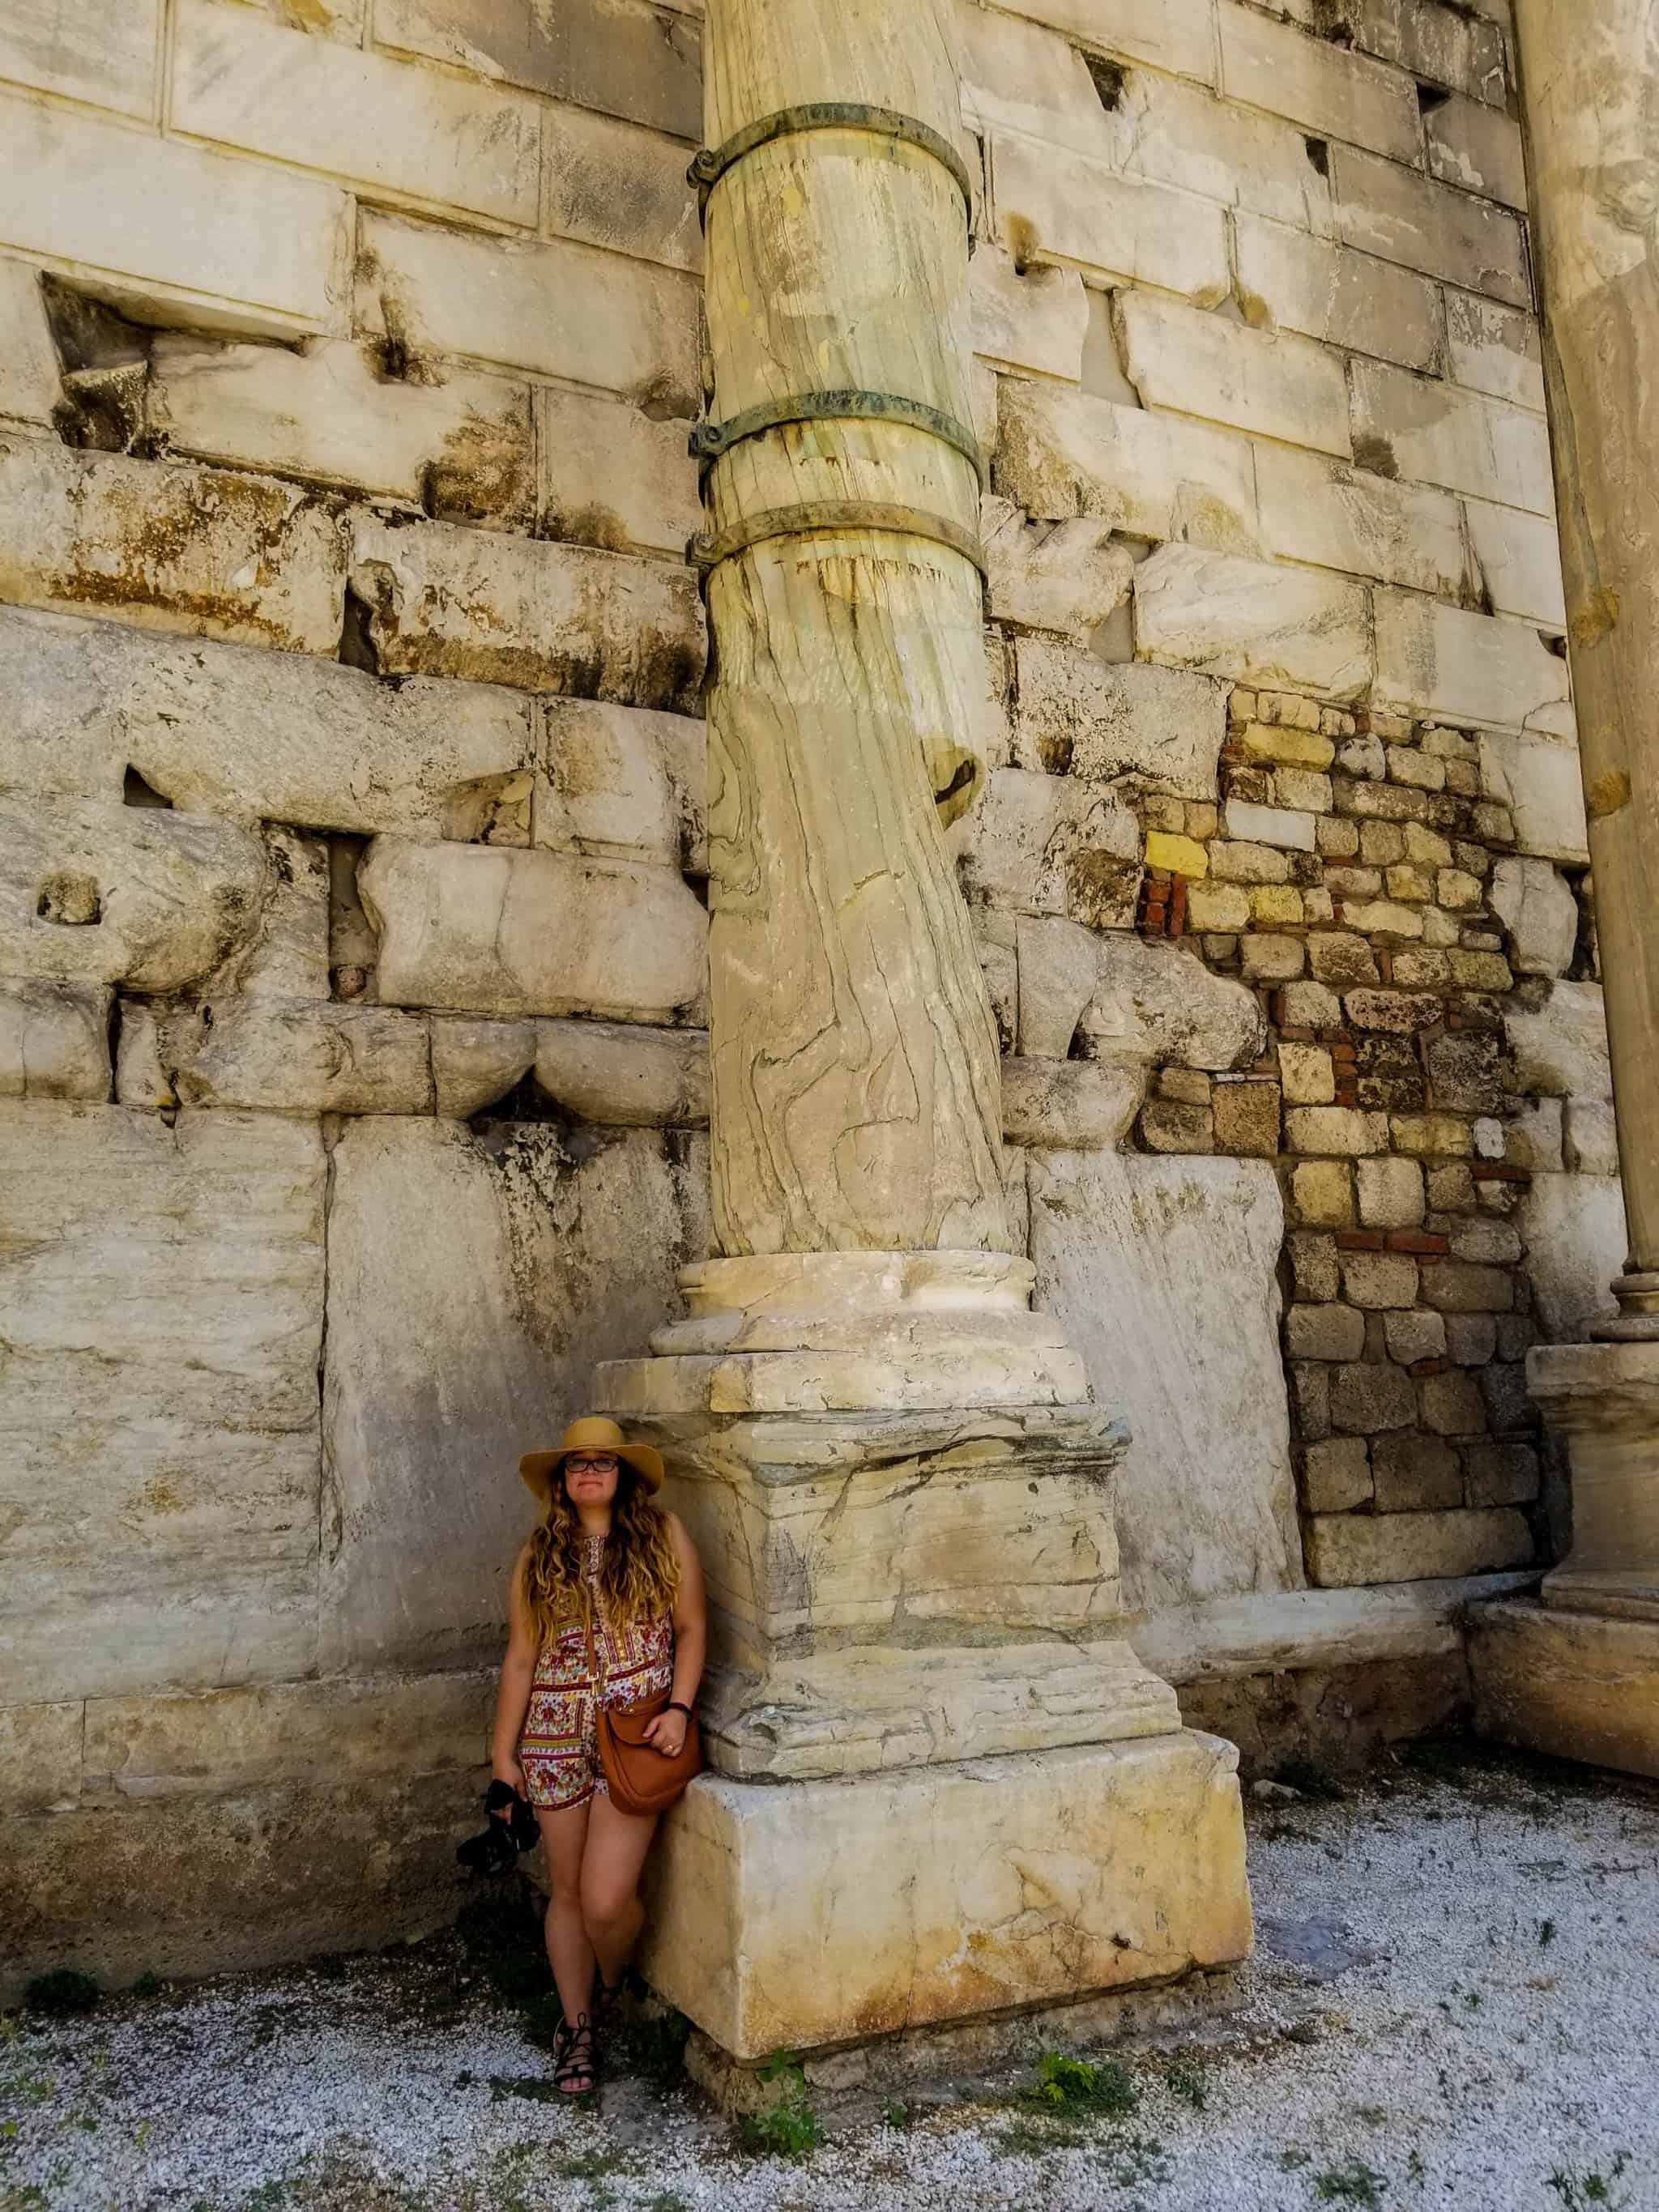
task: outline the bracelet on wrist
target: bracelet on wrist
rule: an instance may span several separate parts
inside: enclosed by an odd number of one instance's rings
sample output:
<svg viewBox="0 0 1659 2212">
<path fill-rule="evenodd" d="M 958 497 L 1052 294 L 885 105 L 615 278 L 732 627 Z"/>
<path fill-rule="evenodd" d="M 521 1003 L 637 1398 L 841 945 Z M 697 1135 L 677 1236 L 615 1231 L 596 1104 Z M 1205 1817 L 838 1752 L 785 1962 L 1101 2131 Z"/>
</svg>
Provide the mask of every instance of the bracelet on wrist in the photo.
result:
<svg viewBox="0 0 1659 2212">
<path fill-rule="evenodd" d="M 665 1708 L 665 1711 L 679 1711 L 687 1717 L 688 1720 L 692 1717 L 692 1708 L 682 1701 L 670 1700 Z"/>
</svg>

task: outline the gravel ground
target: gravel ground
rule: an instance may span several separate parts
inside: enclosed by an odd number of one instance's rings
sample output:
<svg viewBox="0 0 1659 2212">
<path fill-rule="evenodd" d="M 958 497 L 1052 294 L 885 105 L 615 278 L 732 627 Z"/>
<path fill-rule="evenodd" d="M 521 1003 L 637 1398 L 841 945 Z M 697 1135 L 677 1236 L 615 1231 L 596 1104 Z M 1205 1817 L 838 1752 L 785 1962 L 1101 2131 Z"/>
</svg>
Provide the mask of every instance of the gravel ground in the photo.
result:
<svg viewBox="0 0 1659 2212">
<path fill-rule="evenodd" d="M 639 2027 L 594 2112 L 551 2104 L 520 1949 L 502 1947 L 503 1898 L 473 1913 L 467 1933 L 385 1955 L 125 1996 L 75 2021 L 21 2015 L 0 2022 L 0 2212 L 531 2212 L 610 2207 L 619 2212 L 1297 2212 L 1324 2203 L 1480 2212 L 1574 2212 L 1596 2205 L 1659 2212 L 1659 1790 L 1509 1760 L 1438 1755 L 1377 1773 L 1340 1800 L 1251 1807 L 1251 1863 L 1261 1942 L 1241 1981 L 1241 2008 L 1185 2037 L 1117 2045 L 1095 2101 L 1130 2110 L 1034 2104 L 1030 2075 L 951 2084 L 902 2110 L 828 2112 L 823 2142 L 798 2161 L 755 2152 L 686 2089 L 660 2087 L 665 2032 Z"/>
</svg>

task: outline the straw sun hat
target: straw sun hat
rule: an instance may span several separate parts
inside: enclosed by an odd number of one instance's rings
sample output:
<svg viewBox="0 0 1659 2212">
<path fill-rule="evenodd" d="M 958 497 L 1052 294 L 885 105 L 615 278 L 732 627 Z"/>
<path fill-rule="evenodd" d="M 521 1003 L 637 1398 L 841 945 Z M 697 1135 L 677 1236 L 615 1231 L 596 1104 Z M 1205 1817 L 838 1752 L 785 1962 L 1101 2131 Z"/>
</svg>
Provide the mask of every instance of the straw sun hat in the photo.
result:
<svg viewBox="0 0 1659 2212">
<path fill-rule="evenodd" d="M 664 1465 L 659 1453 L 651 1445 L 627 1439 L 621 1427 L 606 1417 L 590 1416 L 577 1419 L 568 1427 L 558 1449 L 526 1454 L 520 1461 L 520 1472 L 526 1485 L 543 1504 L 548 1503 L 556 1474 L 567 1455 L 574 1452 L 611 1453 L 635 1470 L 650 1492 L 657 1492 L 664 1480 Z"/>
</svg>

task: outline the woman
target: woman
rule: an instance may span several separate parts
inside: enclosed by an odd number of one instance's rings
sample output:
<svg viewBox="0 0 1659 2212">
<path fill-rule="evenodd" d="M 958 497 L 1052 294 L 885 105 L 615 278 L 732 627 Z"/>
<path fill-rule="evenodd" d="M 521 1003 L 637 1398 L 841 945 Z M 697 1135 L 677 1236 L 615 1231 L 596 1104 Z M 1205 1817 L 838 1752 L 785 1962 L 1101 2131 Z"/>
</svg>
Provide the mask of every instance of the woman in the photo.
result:
<svg viewBox="0 0 1659 2212">
<path fill-rule="evenodd" d="M 698 1554 L 680 1520 L 651 1502 L 664 1476 L 660 1455 L 650 1446 L 629 1442 L 614 1421 L 590 1416 L 570 1425 L 559 1449 L 524 1457 L 520 1472 L 545 1510 L 515 1563 L 509 1595 L 509 1635 L 492 1733 L 492 1771 L 536 1808 L 550 1893 L 545 1923 L 547 1948 L 563 2013 L 555 2046 L 555 2085 L 564 2094 L 582 2094 L 596 2084 L 594 2014 L 618 1992 L 644 1917 L 638 1882 L 657 1820 L 625 1814 L 610 1801 L 597 1750 L 595 1707 L 630 1705 L 668 1689 L 672 1701 L 645 1731 L 658 1750 L 672 1757 L 682 1748 L 703 1668 L 707 1638 L 703 1581 Z"/>
</svg>

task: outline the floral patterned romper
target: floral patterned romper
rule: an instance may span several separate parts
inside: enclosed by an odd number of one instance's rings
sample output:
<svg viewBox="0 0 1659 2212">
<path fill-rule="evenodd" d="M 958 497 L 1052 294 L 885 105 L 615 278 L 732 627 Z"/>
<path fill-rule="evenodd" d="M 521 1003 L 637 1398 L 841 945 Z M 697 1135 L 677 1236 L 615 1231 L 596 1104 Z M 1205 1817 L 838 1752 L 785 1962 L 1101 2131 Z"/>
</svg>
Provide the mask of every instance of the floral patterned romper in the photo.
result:
<svg viewBox="0 0 1659 2212">
<path fill-rule="evenodd" d="M 628 1705 L 672 1688 L 673 1666 L 673 1632 L 671 1614 L 613 1628 L 604 1613 L 599 1584 L 605 1538 L 585 1539 L 583 1573 L 592 1602 L 599 1680 L 589 1669 L 586 1628 L 580 1620 L 564 1624 L 539 1650 L 518 1753 L 530 1802 L 542 1810 L 578 1806 L 607 1788 L 598 1753 L 595 1716 L 598 1706 Z"/>
</svg>

